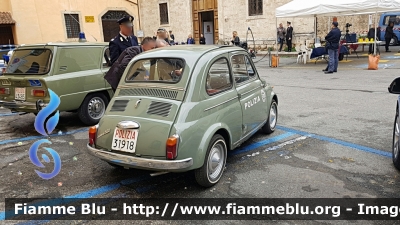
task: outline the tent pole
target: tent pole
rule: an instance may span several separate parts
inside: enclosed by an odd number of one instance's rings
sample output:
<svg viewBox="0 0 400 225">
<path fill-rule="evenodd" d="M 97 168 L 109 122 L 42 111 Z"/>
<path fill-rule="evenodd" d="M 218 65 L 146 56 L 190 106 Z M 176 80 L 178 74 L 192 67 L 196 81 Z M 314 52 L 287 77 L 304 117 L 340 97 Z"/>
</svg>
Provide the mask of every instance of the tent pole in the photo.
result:
<svg viewBox="0 0 400 225">
<path fill-rule="evenodd" d="M 376 54 L 377 40 L 376 41 L 377 37 L 376 39 L 378 33 L 377 30 L 377 12 L 375 13 L 375 17 L 374 24 L 375 30 L 374 34 L 375 32 L 374 43 L 374 57 Z"/>
<path fill-rule="evenodd" d="M 276 46 L 275 47 L 276 51 L 276 55 L 278 55 L 278 40 L 279 36 L 278 38 L 278 32 L 276 32 Z M 274 27 L 278 27 L 277 16 L 276 19 L 276 26 Z"/>
</svg>

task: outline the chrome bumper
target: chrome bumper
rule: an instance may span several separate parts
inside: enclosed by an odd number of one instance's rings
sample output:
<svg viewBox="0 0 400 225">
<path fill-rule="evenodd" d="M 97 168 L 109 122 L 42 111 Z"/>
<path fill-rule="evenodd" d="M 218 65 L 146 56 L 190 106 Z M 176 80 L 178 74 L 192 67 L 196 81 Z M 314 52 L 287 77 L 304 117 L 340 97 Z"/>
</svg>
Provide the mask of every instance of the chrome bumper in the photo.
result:
<svg viewBox="0 0 400 225">
<path fill-rule="evenodd" d="M 0 106 L 1 106 L 5 108 L 23 110 L 25 109 L 30 110 L 37 110 L 37 103 L 28 102 L 18 101 L 12 100 L 14 101 L 1 101 L 0 99 Z M 43 103 L 39 103 L 40 107 L 46 107 L 48 104 Z"/>
<path fill-rule="evenodd" d="M 189 158 L 180 160 L 163 160 L 151 159 L 129 156 L 115 153 L 96 149 L 87 144 L 87 146 L 89 153 L 99 158 L 108 162 L 127 167 L 153 170 L 162 171 L 183 171 L 187 169 L 193 165 L 193 159 Z"/>
</svg>

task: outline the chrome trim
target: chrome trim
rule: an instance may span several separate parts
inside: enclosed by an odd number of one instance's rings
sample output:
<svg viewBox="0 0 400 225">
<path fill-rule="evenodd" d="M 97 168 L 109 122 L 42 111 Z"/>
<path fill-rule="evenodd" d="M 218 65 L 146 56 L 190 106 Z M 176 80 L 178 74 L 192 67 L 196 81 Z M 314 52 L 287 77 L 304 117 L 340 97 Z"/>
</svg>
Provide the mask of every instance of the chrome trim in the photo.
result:
<svg viewBox="0 0 400 225">
<path fill-rule="evenodd" d="M 257 87 L 251 90 L 245 92 L 241 94 L 242 96 L 254 91 L 257 89 L 261 88 L 261 86 Z"/>
<path fill-rule="evenodd" d="M 124 85 L 120 85 L 116 88 L 124 89 L 137 88 L 148 88 L 163 89 L 172 90 L 185 91 L 185 89 L 183 88 L 179 88 L 164 86 L 153 86 L 137 85 L 130 85 L 132 86 Z"/>
<path fill-rule="evenodd" d="M 256 132 L 263 126 L 264 126 L 267 121 L 267 120 L 263 122 L 251 131 L 249 132 L 243 137 L 232 145 L 237 146 L 239 143 L 248 138 Z"/>
<path fill-rule="evenodd" d="M 193 158 L 188 158 L 180 160 L 166 160 L 150 159 L 124 155 L 112 152 L 100 150 L 90 146 L 91 145 L 87 144 L 87 148 L 90 154 L 108 162 L 132 168 L 139 168 L 156 170 L 165 171 L 170 171 L 183 170 L 187 169 L 193 165 Z"/>
<path fill-rule="evenodd" d="M 216 105 L 208 108 L 203 111 L 208 111 L 222 105 L 227 103 L 238 98 L 238 96 L 233 98 L 232 98 Z"/>
<path fill-rule="evenodd" d="M 26 102 L 22 101 L 18 101 L 12 100 L 14 101 L 0 101 L 0 105 L 1 105 L 5 108 L 22 109 L 27 109 L 25 108 L 34 109 L 36 110 L 36 103 Z M 40 104 L 41 107 L 45 107 L 49 104 L 41 103 Z"/>
<path fill-rule="evenodd" d="M 137 129 L 141 126 L 136 122 L 132 121 L 122 121 L 118 123 L 117 126 L 118 128 L 123 129 Z"/>
</svg>

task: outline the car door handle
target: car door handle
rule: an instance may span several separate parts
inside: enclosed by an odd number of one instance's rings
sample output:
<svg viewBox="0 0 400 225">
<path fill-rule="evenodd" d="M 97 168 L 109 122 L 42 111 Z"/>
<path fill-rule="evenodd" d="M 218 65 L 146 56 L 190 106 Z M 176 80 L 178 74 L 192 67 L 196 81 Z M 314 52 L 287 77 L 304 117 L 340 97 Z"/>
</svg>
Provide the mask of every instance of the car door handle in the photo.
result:
<svg viewBox="0 0 400 225">
<path fill-rule="evenodd" d="M 238 93 L 238 98 L 241 99 L 242 95 Z"/>
</svg>

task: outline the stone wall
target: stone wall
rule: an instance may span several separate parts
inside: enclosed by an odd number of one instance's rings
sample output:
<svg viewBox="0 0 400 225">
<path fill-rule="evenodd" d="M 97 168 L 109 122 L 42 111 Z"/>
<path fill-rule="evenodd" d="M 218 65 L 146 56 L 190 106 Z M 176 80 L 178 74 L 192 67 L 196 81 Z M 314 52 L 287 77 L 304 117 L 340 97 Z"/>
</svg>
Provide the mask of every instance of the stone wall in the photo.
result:
<svg viewBox="0 0 400 225">
<path fill-rule="evenodd" d="M 315 36 L 314 32 L 315 20 L 313 17 L 305 18 L 275 18 L 275 9 L 291 1 L 292 0 L 263 0 L 263 15 L 253 16 L 248 16 L 248 0 L 218 0 L 218 10 L 219 44 L 230 43 L 233 31 L 237 31 L 241 41 L 245 41 L 248 28 L 249 26 L 253 33 L 255 41 L 256 49 L 265 49 L 271 47 L 275 47 L 276 41 L 276 28 L 279 23 L 283 23 L 285 27 L 287 21 L 291 21 L 295 34 L 293 42 L 296 45 L 305 44 L 307 39 L 313 42 Z M 139 0 L 140 4 L 140 12 L 142 28 L 146 36 L 152 36 L 159 26 L 164 27 L 169 30 L 173 30 L 175 36 L 178 41 L 186 40 L 188 34 L 193 32 L 192 5 L 191 0 Z M 350 32 L 357 31 L 368 31 L 368 15 L 361 15 L 355 16 L 338 17 L 339 27 L 344 33 L 346 21 L 354 25 L 350 28 Z M 328 25 L 328 20 L 332 21 L 332 18 L 326 17 L 317 17 L 317 36 L 323 39 L 329 30 L 331 22 Z M 160 26 L 159 9 L 158 3 L 168 2 L 169 12 L 169 24 Z M 249 31 L 248 42 L 250 47 L 254 47 L 251 35 Z"/>
</svg>

